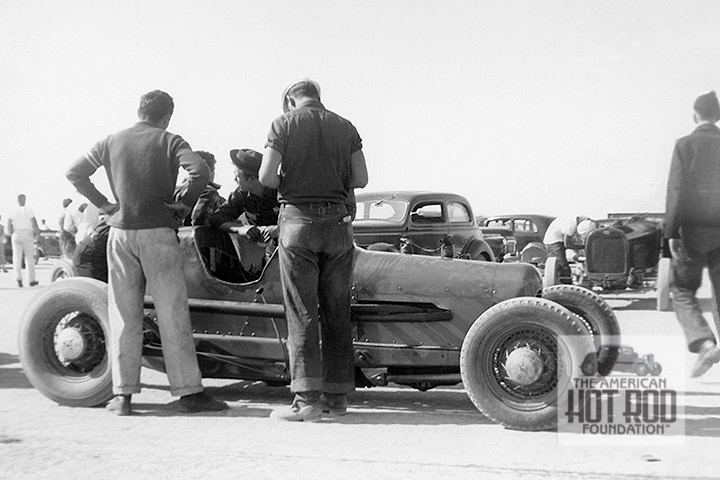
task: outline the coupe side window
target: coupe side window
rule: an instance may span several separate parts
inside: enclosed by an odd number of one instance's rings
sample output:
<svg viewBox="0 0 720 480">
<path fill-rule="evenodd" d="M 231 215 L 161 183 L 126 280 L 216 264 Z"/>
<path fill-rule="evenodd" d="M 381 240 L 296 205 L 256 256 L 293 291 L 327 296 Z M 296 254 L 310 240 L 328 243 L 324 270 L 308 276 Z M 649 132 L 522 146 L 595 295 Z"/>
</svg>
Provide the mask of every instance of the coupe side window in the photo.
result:
<svg viewBox="0 0 720 480">
<path fill-rule="evenodd" d="M 449 219 L 450 223 L 471 223 L 471 216 L 469 210 L 466 205 L 460 203 L 454 202 L 448 202 L 448 211 Z"/>
<path fill-rule="evenodd" d="M 426 224 L 431 223 L 443 223 L 444 221 L 442 210 L 442 204 L 438 203 L 426 203 L 424 204 L 418 204 L 413 210 L 411 214 L 411 218 L 413 222 Z"/>
</svg>

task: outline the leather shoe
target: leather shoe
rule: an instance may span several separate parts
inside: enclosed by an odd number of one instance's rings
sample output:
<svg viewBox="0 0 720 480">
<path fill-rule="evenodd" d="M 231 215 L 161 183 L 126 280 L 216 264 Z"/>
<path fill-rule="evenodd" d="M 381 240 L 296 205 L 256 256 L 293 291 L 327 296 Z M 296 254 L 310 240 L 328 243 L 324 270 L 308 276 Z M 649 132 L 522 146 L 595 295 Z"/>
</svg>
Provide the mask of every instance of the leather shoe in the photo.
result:
<svg viewBox="0 0 720 480">
<path fill-rule="evenodd" d="M 720 349 L 715 344 L 710 346 L 707 346 L 701 349 L 699 353 L 696 361 L 692 368 L 690 375 L 691 378 L 695 378 L 700 376 L 707 372 L 712 366 L 720 361 Z"/>
<path fill-rule="evenodd" d="M 23 282 L 21 280 L 17 280 L 17 283 L 18 287 L 22 288 L 23 286 Z"/>
<path fill-rule="evenodd" d="M 188 413 L 195 413 L 199 412 L 212 411 L 212 412 L 225 410 L 229 408 L 225 402 L 219 401 L 214 399 L 203 392 L 182 396 L 179 401 L 178 410 L 179 412 Z"/>
<path fill-rule="evenodd" d="M 270 415 L 270 418 L 281 421 L 298 422 L 316 422 L 320 421 L 323 414 L 323 408 L 320 402 L 307 404 L 300 402 L 293 402 L 293 404 L 289 407 L 273 410 Z"/>
<path fill-rule="evenodd" d="M 131 395 L 117 395 L 106 405 L 106 410 L 119 416 L 127 416 L 132 414 L 131 401 Z"/>
<path fill-rule="evenodd" d="M 32 287 L 38 285 L 38 282 L 37 281 L 33 281 L 29 283 L 29 286 Z"/>
</svg>

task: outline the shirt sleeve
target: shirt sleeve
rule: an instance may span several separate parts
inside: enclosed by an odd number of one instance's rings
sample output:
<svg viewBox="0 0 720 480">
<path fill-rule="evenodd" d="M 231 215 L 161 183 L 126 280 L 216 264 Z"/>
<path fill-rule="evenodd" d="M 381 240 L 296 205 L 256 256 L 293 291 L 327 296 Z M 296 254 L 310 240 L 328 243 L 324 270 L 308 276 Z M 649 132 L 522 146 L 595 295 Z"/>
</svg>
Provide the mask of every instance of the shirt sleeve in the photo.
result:
<svg viewBox="0 0 720 480">
<path fill-rule="evenodd" d="M 104 147 L 101 141 L 87 153 L 75 161 L 66 172 L 66 177 L 79 193 L 85 197 L 96 206 L 100 207 L 108 202 L 107 197 L 100 192 L 91 181 L 90 178 L 98 168 L 104 165 L 103 158 Z"/>
<path fill-rule="evenodd" d="M 209 222 L 210 226 L 217 228 L 224 223 L 234 221 L 245 211 L 244 204 L 244 196 L 241 191 L 235 190 L 230 195 L 227 201 L 209 216 Z"/>
<path fill-rule="evenodd" d="M 682 167 L 682 155 L 677 142 L 673 152 L 668 180 L 666 199 L 666 203 L 664 233 L 664 238 L 680 238 L 679 227 L 680 199 L 684 177 L 684 170 Z"/>
<path fill-rule="evenodd" d="M 198 199 L 205 189 L 209 180 L 209 169 L 206 163 L 200 156 L 193 152 L 188 143 L 178 135 L 175 135 L 172 144 L 172 150 L 178 160 L 180 166 L 188 172 L 188 187 L 186 192 L 181 201 L 186 205 L 193 208 Z"/>
<path fill-rule="evenodd" d="M 269 147 L 281 154 L 284 157 L 286 153 L 287 130 L 283 115 L 275 119 L 271 125 L 267 140 L 265 147 Z"/>
</svg>

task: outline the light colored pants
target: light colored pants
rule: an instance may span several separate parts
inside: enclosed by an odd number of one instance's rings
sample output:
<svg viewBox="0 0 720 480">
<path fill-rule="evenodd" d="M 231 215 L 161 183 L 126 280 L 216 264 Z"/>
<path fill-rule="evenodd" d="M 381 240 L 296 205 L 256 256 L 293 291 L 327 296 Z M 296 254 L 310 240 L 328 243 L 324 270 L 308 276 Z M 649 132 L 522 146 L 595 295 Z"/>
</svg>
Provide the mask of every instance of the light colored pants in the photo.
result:
<svg viewBox="0 0 720 480">
<path fill-rule="evenodd" d="M 16 279 L 22 282 L 22 265 L 23 255 L 25 258 L 25 264 L 28 271 L 28 280 L 30 283 L 35 282 L 35 261 L 34 236 L 32 231 L 28 230 L 20 230 L 13 233 L 11 238 L 13 253 L 13 267 Z"/>
<path fill-rule="evenodd" d="M 125 230 L 112 227 L 109 234 L 107 249 L 109 284 L 110 349 L 112 364 L 113 391 L 116 395 L 137 393 L 141 392 L 140 381 L 144 308 L 143 303 L 146 286 L 154 302 L 161 338 L 164 361 L 172 396 L 182 396 L 203 391 L 189 315 L 187 293 L 182 264 L 182 256 L 176 233 L 168 228 Z"/>
</svg>

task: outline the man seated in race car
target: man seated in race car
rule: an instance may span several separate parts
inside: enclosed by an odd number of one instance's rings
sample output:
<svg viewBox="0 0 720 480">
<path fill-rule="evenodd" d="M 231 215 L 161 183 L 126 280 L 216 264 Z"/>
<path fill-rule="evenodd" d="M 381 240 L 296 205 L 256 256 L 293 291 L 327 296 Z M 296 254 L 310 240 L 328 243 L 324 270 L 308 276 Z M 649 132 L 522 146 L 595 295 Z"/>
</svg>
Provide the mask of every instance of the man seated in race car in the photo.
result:
<svg viewBox="0 0 720 480">
<path fill-rule="evenodd" d="M 230 156 L 235 168 L 235 180 L 239 186 L 230 195 L 227 201 L 208 218 L 210 226 L 228 232 L 238 233 L 240 237 L 255 244 L 261 244 L 266 247 L 264 255 L 265 260 L 270 257 L 277 246 L 279 203 L 277 199 L 277 190 L 266 187 L 259 182 L 258 174 L 262 159 L 262 154 L 252 149 L 234 149 L 230 151 Z M 253 273 L 258 273 L 264 264 L 258 266 L 255 261 L 252 267 Z M 241 258 L 241 262 L 246 265 L 246 259 Z"/>
</svg>

